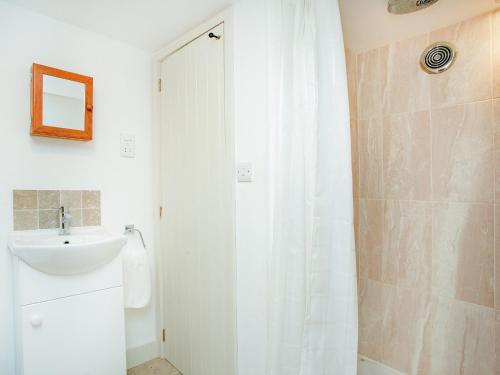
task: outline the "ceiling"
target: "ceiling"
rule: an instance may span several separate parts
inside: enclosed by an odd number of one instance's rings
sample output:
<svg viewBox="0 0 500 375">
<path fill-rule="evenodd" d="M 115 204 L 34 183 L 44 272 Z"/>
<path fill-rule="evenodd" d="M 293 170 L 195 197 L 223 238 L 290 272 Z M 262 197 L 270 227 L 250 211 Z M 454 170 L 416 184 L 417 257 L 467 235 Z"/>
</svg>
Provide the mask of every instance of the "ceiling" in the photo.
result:
<svg viewBox="0 0 500 375">
<path fill-rule="evenodd" d="M 99 33 L 149 51 L 155 51 L 176 37 L 196 26 L 234 2 L 233 0 L 97 0 L 2 0 L 9 3 L 18 5 L 33 11 L 82 28 Z"/>
<path fill-rule="evenodd" d="M 437 29 L 500 7 L 498 0 L 441 0 L 431 7 L 406 15 L 392 15 L 387 12 L 387 0 L 339 0 L 341 11 L 346 46 L 358 52 L 385 45 L 391 42 L 404 39 L 421 34 L 424 32 Z"/>
<path fill-rule="evenodd" d="M 148 51 L 155 51 L 176 37 L 191 29 L 237 0 L 0 0 L 15 4 L 50 17 L 127 43 Z M 495 8 L 500 8 L 499 0 L 441 0 L 429 8 L 407 15 L 392 15 L 387 12 L 387 0 L 339 0 L 346 45 L 356 52 L 362 51 L 420 34 L 425 31 L 437 29 Z"/>
</svg>

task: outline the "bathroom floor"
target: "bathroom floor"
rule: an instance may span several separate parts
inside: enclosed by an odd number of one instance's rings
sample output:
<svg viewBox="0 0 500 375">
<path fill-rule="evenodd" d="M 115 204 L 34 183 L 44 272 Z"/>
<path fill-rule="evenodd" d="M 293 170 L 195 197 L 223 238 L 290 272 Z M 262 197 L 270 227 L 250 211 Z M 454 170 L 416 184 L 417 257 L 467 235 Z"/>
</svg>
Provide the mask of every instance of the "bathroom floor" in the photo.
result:
<svg viewBox="0 0 500 375">
<path fill-rule="evenodd" d="M 163 359 L 155 359 L 145 363 L 134 368 L 128 370 L 127 375 L 182 375 L 179 371 L 167 361 Z"/>
</svg>

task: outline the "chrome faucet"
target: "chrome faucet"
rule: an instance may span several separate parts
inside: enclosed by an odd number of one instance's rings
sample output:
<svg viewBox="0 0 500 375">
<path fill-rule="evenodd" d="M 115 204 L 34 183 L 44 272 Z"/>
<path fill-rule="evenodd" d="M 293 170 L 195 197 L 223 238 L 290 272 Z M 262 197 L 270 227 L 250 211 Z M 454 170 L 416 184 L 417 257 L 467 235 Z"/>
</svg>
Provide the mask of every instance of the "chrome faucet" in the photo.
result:
<svg viewBox="0 0 500 375">
<path fill-rule="evenodd" d="M 59 223 L 60 221 L 59 230 L 59 234 L 62 235 L 69 235 L 70 233 L 70 215 L 65 211 L 65 207 L 61 206 L 59 210 Z"/>
</svg>

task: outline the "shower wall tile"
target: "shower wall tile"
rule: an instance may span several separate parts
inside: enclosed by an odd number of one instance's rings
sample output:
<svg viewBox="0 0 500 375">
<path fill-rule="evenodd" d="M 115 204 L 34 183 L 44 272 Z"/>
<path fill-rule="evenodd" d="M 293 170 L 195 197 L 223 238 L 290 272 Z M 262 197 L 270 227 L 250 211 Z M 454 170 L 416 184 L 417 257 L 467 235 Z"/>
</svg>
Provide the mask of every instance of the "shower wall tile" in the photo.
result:
<svg viewBox="0 0 500 375">
<path fill-rule="evenodd" d="M 459 104 L 490 99 L 492 92 L 492 47 L 492 39 L 491 14 L 486 14 L 430 33 L 430 42 L 448 41 L 456 46 L 458 53 L 456 61 L 452 69 L 431 78 L 431 94 L 432 106 L 435 108 L 448 105 Z"/>
<path fill-rule="evenodd" d="M 385 87 L 383 108 L 385 114 L 391 114 L 426 110 L 430 108 L 429 88 L 430 78 L 419 66 L 418 62 L 421 54 L 428 44 L 428 34 L 420 36 L 399 42 L 394 43 L 389 46 L 388 57 L 386 61 L 387 79 L 384 86 Z"/>
<path fill-rule="evenodd" d="M 496 370 L 495 375 L 500 375 L 500 311 L 496 311 L 496 326 L 495 330 L 496 334 L 495 333 L 496 339 L 495 343 L 496 342 L 495 346 L 496 350 Z"/>
<path fill-rule="evenodd" d="M 500 313 L 500 206 L 496 204 L 495 209 L 495 251 L 494 258 L 495 270 L 495 282 L 494 286 L 495 294 L 495 307 Z M 498 346 L 498 350 L 499 350 L 498 354 L 500 359 L 500 346 Z"/>
<path fill-rule="evenodd" d="M 425 329 L 428 322 L 431 305 L 431 295 L 425 292 L 418 291 L 399 288 L 392 288 L 387 303 L 387 309 L 383 323 L 382 336 L 382 353 L 381 362 L 392 368 L 407 374 L 417 374 L 418 368 L 418 354 L 421 350 Z"/>
<path fill-rule="evenodd" d="M 357 100 L 356 89 L 357 81 L 356 76 L 357 72 L 356 61 L 356 55 L 350 49 L 346 49 L 345 53 L 346 57 L 346 64 L 347 74 L 348 88 L 349 102 L 350 112 L 351 118 L 357 116 Z"/>
<path fill-rule="evenodd" d="M 495 133 L 494 141 L 495 145 L 495 200 L 497 203 L 500 202 L 500 99 L 493 100 L 493 117 Z"/>
<path fill-rule="evenodd" d="M 359 287 L 359 335 L 358 339 L 359 353 L 374 360 L 380 360 L 383 353 L 383 335 L 384 323 L 390 307 L 388 302 L 393 289 L 393 287 L 371 280 L 361 279 Z"/>
<path fill-rule="evenodd" d="M 356 198 L 360 197 L 359 192 L 359 161 L 358 154 L 359 156 L 358 137 L 358 127 L 356 118 L 351 116 L 350 122 L 351 136 L 351 153 L 352 165 L 353 187 L 353 196 Z"/>
<path fill-rule="evenodd" d="M 383 138 L 382 119 L 379 117 L 366 120 L 358 120 L 358 136 L 360 172 L 360 198 L 380 199 L 383 198 Z"/>
<path fill-rule="evenodd" d="M 359 119 L 366 119 L 382 115 L 383 99 L 387 72 L 386 69 L 386 63 L 388 56 L 388 46 L 383 48 L 372 50 L 358 55 L 357 62 L 357 113 Z"/>
<path fill-rule="evenodd" d="M 358 280 L 360 276 L 360 200 L 355 198 L 353 204 L 353 209 L 354 231 L 355 241 L 356 257 L 356 269 Z"/>
<path fill-rule="evenodd" d="M 361 277 L 379 281 L 381 280 L 382 266 L 383 242 L 384 206 L 384 201 L 380 200 L 360 200 L 360 259 L 361 263 L 360 272 Z"/>
<path fill-rule="evenodd" d="M 385 117 L 383 121 L 383 139 L 384 197 L 388 199 L 431 200 L 431 139 L 430 116 L 429 111 L 423 112 L 400 114 Z"/>
<path fill-rule="evenodd" d="M 494 178 L 494 130 L 492 118 L 492 101 L 481 102 L 451 107 L 432 111 L 432 175 L 434 200 L 473 202 L 492 202 L 494 197 L 494 187 L 492 182 Z"/>
<path fill-rule="evenodd" d="M 434 232 L 432 262 L 432 284 L 435 292 L 446 296 L 473 303 L 490 307 L 494 307 L 494 210 L 492 205 L 486 204 L 464 204 L 460 203 L 442 204 L 434 204 L 433 220 Z"/>
<path fill-rule="evenodd" d="M 425 328 L 423 346 L 420 356 L 419 370 L 418 374 L 433 375 L 486 375 L 495 373 L 495 311 L 491 309 L 440 296 L 433 296 L 431 304 L 429 319 Z"/>
<path fill-rule="evenodd" d="M 440 30 L 358 55 L 357 63 L 358 147 L 360 189 L 358 245 L 359 255 L 359 309 L 360 353 L 408 375 L 500 375 L 500 11 L 480 16 Z M 437 41 L 450 41 L 456 45 L 458 53 L 457 62 L 447 73 L 427 76 L 419 66 L 419 55 L 428 44 Z"/>
<path fill-rule="evenodd" d="M 494 98 L 500 98 L 500 9 L 494 14 L 493 39 L 493 47 L 494 61 L 493 59 L 494 67 Z"/>
<path fill-rule="evenodd" d="M 427 202 L 393 201 L 389 200 L 385 202 L 384 221 L 384 243 L 381 281 L 402 287 L 416 289 L 429 292 L 431 284 L 432 258 L 432 204 Z"/>
</svg>

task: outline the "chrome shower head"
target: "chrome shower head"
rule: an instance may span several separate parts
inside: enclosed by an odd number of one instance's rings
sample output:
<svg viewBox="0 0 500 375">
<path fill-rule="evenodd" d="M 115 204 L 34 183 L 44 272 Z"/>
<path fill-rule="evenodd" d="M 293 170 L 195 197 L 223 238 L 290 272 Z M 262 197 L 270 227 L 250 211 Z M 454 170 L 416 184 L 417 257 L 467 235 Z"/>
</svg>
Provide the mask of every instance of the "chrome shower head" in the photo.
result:
<svg viewBox="0 0 500 375">
<path fill-rule="evenodd" d="M 430 6 L 434 4 L 440 0 L 388 0 L 388 12 L 395 14 L 405 14 L 417 11 L 425 8 Z"/>
</svg>

